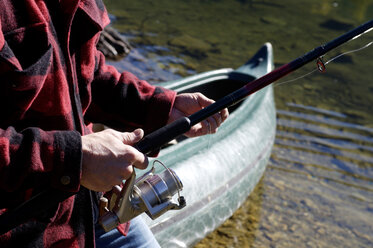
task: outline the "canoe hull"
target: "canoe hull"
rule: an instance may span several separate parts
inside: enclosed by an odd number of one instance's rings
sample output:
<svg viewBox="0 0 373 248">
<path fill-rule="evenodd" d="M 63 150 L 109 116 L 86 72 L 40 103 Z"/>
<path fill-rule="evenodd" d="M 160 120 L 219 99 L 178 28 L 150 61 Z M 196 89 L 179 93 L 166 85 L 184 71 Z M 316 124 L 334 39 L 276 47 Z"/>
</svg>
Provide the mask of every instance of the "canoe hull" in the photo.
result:
<svg viewBox="0 0 373 248">
<path fill-rule="evenodd" d="M 155 220 L 151 220 L 145 215 L 143 216 L 162 247 L 187 247 L 193 245 L 215 229 L 231 216 L 234 212 L 248 197 L 262 176 L 269 159 L 274 141 L 276 125 L 275 108 L 272 87 L 269 86 L 253 94 L 243 101 L 220 128 L 216 134 L 186 140 L 162 150 L 157 159 L 175 171 L 181 180 L 184 186 L 182 193 L 186 199 L 187 205 L 184 209 L 176 211 L 170 211 Z M 192 77 L 179 81 L 170 82 L 164 86 L 180 92 L 191 90 L 191 88 L 221 80 L 240 77 L 241 82 L 249 78 L 253 79 L 268 72 L 273 68 L 272 49 L 270 44 L 266 44 L 256 55 L 258 60 L 252 60 L 237 70 L 227 69 L 217 70 Z M 233 83 L 229 80 L 223 83 Z"/>
</svg>

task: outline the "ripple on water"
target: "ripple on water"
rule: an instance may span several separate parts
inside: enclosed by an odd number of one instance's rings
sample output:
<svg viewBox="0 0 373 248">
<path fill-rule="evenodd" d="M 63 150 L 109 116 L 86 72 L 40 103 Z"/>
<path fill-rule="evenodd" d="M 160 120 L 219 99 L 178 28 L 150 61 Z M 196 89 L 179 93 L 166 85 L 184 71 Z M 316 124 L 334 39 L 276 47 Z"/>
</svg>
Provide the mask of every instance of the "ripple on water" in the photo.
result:
<svg viewBox="0 0 373 248">
<path fill-rule="evenodd" d="M 347 116 L 341 113 L 315 107 L 289 103 L 287 110 L 278 109 L 278 123 L 275 144 L 270 162 L 262 180 L 249 198 L 244 204 L 222 227 L 194 247 L 198 248 L 211 247 L 329 247 L 332 243 L 334 247 L 367 247 L 373 245 L 373 227 L 371 223 L 373 216 L 373 148 L 372 129 L 348 121 Z M 235 238 L 227 238 L 224 234 L 224 230 L 231 233 Z M 246 230 L 243 234 L 235 231 L 239 222 L 241 230 Z"/>
</svg>

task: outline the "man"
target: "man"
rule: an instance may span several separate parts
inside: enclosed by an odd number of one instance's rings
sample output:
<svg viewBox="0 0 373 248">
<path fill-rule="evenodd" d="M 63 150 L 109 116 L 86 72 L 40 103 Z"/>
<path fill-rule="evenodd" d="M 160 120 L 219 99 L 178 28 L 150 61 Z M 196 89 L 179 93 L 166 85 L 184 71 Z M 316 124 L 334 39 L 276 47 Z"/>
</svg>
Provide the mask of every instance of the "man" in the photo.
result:
<svg viewBox="0 0 373 248">
<path fill-rule="evenodd" d="M 214 102 L 198 93 L 178 95 L 174 92 L 150 85 L 127 72 L 120 73 L 106 64 L 103 56 L 96 48 L 99 32 L 110 22 L 103 4 L 100 0 L 0 0 L 0 190 L 2 197 L 0 201 L 0 215 L 16 207 L 45 188 L 51 188 L 76 194 L 10 231 L 0 236 L 0 247 L 95 247 L 95 240 L 99 245 L 122 244 L 135 246 L 146 245 L 157 246 L 146 226 L 137 219 L 130 224 L 130 231 L 125 239 L 118 232 L 106 234 L 98 227 L 95 235 L 95 227 L 99 192 L 107 191 L 130 176 L 134 167 L 144 170 L 148 164 L 147 157 L 132 147 L 144 135 L 184 115 L 188 115 Z M 225 110 L 194 127 L 187 134 L 192 137 L 214 132 L 227 117 L 229 113 Z M 102 123 L 121 131 L 108 130 L 92 134 L 91 127 L 94 122 Z"/>
</svg>

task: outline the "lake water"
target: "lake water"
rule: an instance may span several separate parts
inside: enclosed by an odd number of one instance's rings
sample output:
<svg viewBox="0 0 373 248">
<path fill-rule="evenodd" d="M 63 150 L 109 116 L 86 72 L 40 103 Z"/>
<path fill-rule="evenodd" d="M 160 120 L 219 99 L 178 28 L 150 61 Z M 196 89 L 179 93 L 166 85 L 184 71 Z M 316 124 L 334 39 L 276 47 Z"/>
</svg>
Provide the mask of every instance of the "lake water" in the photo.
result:
<svg viewBox="0 0 373 248">
<path fill-rule="evenodd" d="M 209 247 L 373 247 L 373 45 L 365 49 L 345 55 L 326 65 L 326 73 L 315 72 L 305 77 L 301 77 L 315 69 L 316 65 L 312 63 L 285 78 L 274 86 L 277 111 L 277 134 L 270 162 L 262 179 L 245 203 L 223 225 L 197 244 L 196 248 Z M 341 0 L 337 1 L 291 0 L 274 1 L 266 0 L 164 0 L 152 1 L 106 0 L 107 8 L 112 15 L 114 26 L 128 37 L 134 48 L 131 54 L 123 60 L 112 63 L 120 69 L 130 70 L 140 77 L 154 83 L 178 78 L 199 72 L 226 67 L 236 68 L 242 64 L 265 42 L 272 42 L 276 66 L 284 64 L 314 48 L 373 18 L 373 0 Z M 339 55 L 362 47 L 373 40 L 373 31 L 327 54 L 323 60 L 327 61 Z"/>
</svg>

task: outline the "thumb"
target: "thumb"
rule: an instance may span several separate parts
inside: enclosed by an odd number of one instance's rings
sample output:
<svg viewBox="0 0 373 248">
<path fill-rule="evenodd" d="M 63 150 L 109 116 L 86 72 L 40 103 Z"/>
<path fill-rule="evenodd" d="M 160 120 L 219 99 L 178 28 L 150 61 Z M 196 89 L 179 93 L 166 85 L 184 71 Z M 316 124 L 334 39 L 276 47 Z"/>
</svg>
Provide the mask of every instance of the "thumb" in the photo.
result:
<svg viewBox="0 0 373 248">
<path fill-rule="evenodd" d="M 123 136 L 123 143 L 131 146 L 135 144 L 140 141 L 143 137 L 144 135 L 144 131 L 141 129 L 137 129 L 132 132 L 127 132 L 123 133 L 122 138 Z"/>
<path fill-rule="evenodd" d="M 205 107 L 206 107 L 215 102 L 214 100 L 208 98 L 202 94 L 198 94 L 197 96 L 197 100 L 200 106 L 204 108 Z"/>
</svg>

